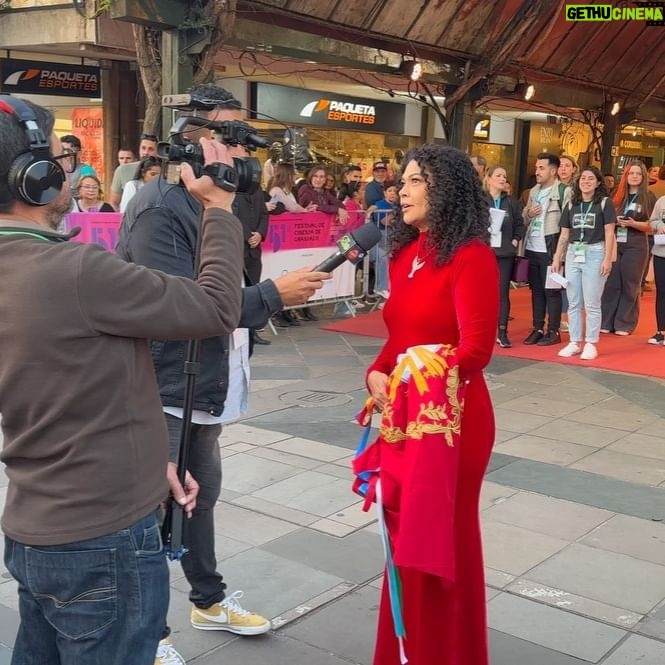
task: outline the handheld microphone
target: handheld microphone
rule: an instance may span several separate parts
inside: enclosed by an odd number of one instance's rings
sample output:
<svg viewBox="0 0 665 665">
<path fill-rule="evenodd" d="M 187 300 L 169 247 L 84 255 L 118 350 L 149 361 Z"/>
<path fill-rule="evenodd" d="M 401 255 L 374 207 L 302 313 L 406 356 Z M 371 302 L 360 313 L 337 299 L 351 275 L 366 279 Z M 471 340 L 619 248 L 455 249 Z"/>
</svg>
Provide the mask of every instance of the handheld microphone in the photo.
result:
<svg viewBox="0 0 665 665">
<path fill-rule="evenodd" d="M 363 259 L 369 250 L 377 244 L 381 238 L 381 234 L 377 227 L 372 223 L 367 223 L 357 229 L 342 236 L 337 242 L 338 250 L 313 269 L 317 272 L 331 272 L 348 260 L 355 265 Z"/>
</svg>

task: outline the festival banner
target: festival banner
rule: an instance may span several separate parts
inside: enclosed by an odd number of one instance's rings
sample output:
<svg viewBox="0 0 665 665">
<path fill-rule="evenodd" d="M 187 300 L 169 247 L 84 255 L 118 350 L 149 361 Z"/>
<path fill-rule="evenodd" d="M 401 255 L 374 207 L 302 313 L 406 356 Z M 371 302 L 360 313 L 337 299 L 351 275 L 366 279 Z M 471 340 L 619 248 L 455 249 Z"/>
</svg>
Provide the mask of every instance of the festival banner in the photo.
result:
<svg viewBox="0 0 665 665">
<path fill-rule="evenodd" d="M 270 216 L 270 220 L 267 237 L 262 244 L 262 252 L 275 252 L 305 248 L 324 247 L 331 245 L 331 227 L 333 220 L 333 215 L 316 212 L 308 212 L 306 213 L 285 213 Z"/>
<path fill-rule="evenodd" d="M 119 230 L 123 215 L 120 213 L 93 213 L 73 212 L 65 216 L 65 230 L 68 231 L 76 227 L 80 227 L 81 231 L 78 235 L 74 236 L 73 241 L 88 244 L 97 244 L 109 251 L 114 252 L 117 243 Z"/>
<path fill-rule="evenodd" d="M 286 213 L 270 216 L 268 236 L 262 244 L 262 279 L 276 279 L 288 272 L 309 266 L 314 267 L 337 250 L 337 237 L 333 237 L 335 216 L 317 212 L 307 213 Z M 349 298 L 354 296 L 356 268 L 353 264 L 346 262 L 333 272 L 333 278 L 325 282 L 323 288 L 316 292 L 309 302 L 323 300 Z"/>
</svg>

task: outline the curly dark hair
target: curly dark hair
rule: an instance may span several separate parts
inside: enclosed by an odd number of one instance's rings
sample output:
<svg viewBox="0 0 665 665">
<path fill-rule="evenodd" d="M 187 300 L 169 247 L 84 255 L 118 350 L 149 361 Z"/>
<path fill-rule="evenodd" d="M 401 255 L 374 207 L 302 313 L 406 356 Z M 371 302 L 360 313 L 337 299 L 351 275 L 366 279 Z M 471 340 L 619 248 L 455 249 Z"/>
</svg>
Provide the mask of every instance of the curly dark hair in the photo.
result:
<svg viewBox="0 0 665 665">
<path fill-rule="evenodd" d="M 582 202 L 582 194 L 579 185 L 579 178 L 583 173 L 587 171 L 592 173 L 599 183 L 598 187 L 595 189 L 592 201 L 595 203 L 600 203 L 604 198 L 609 196 L 605 181 L 603 176 L 599 169 L 591 165 L 580 170 L 579 177 L 575 180 L 572 188 L 571 201 L 572 206 L 576 205 Z"/>
<path fill-rule="evenodd" d="M 403 161 L 404 168 L 412 161 L 416 161 L 426 181 L 429 209 L 429 224 L 428 243 L 437 250 L 436 263 L 440 265 L 450 261 L 459 247 L 475 239 L 489 243 L 489 207 L 479 178 L 468 156 L 459 150 L 448 146 L 433 144 L 426 144 L 408 152 Z M 391 255 L 395 255 L 406 245 L 418 237 L 419 230 L 404 223 L 399 206 L 397 218 L 390 231 Z"/>
</svg>

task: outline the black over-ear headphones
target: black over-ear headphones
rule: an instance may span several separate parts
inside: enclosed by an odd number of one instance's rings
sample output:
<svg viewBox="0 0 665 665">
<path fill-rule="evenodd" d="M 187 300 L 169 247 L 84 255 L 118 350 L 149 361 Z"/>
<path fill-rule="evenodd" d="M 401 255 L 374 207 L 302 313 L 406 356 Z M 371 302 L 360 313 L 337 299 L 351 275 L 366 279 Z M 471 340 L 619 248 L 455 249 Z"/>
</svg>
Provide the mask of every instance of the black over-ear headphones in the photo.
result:
<svg viewBox="0 0 665 665">
<path fill-rule="evenodd" d="M 0 110 L 16 118 L 21 124 L 29 143 L 29 151 L 19 154 L 12 163 L 8 171 L 7 182 L 9 190 L 14 198 L 34 206 L 43 206 L 54 200 L 60 193 L 66 178 L 64 171 L 58 162 L 51 158 L 49 140 L 39 126 L 31 108 L 21 100 L 9 95 L 0 95 Z"/>
</svg>

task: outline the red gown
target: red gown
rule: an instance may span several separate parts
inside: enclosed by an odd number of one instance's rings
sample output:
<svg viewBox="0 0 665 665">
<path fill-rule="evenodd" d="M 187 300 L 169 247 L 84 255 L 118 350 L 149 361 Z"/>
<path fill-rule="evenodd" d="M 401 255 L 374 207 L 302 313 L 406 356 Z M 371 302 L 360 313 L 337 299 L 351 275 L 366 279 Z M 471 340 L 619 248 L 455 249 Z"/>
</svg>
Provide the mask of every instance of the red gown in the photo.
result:
<svg viewBox="0 0 665 665">
<path fill-rule="evenodd" d="M 452 261 L 442 266 L 435 266 L 433 253 L 427 256 L 424 265 L 408 278 L 417 249 L 417 241 L 407 245 L 390 263 L 391 293 L 383 311 L 389 334 L 388 340 L 367 372 L 378 370 L 389 375 L 396 366 L 397 356 L 413 345 L 448 344 L 455 348 L 461 382 L 466 382 L 458 454 L 456 458 L 457 478 L 441 480 L 450 486 L 449 515 L 442 515 L 424 501 L 419 502 L 417 522 L 408 524 L 409 534 L 417 533 L 422 523 L 422 543 L 406 543 L 410 551 L 401 558 L 416 561 L 415 567 L 400 566 L 400 546 L 404 554 L 404 542 L 399 543 L 400 513 L 386 510 L 386 522 L 391 541 L 397 543 L 396 562 L 401 577 L 404 622 L 406 630 L 405 648 L 409 665 L 488 665 L 484 571 L 479 516 L 479 493 L 494 440 L 494 421 L 492 404 L 481 370 L 488 364 L 494 347 L 497 324 L 499 291 L 496 260 L 491 249 L 478 240 L 457 249 Z M 374 665 L 400 665 L 400 652 L 394 629 L 385 577 L 381 602 Z M 385 445 L 381 446 L 381 467 L 398 469 L 404 458 L 403 444 Z M 449 536 L 450 557 L 443 558 L 441 547 L 427 548 L 427 542 L 444 541 Z M 438 523 L 447 536 L 432 535 Z M 420 540 L 416 535 L 410 541 Z"/>
</svg>

